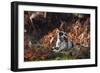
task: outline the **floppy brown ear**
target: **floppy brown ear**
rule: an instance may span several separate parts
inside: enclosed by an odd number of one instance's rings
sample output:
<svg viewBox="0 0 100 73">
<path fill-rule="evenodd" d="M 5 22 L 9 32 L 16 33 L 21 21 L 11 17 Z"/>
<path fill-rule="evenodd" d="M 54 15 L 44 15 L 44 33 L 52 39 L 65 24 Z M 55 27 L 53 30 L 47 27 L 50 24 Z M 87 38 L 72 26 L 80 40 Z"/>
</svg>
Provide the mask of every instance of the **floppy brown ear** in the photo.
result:
<svg viewBox="0 0 100 73">
<path fill-rule="evenodd" d="M 56 30 L 56 33 L 59 33 L 60 31 L 58 27 Z"/>
</svg>

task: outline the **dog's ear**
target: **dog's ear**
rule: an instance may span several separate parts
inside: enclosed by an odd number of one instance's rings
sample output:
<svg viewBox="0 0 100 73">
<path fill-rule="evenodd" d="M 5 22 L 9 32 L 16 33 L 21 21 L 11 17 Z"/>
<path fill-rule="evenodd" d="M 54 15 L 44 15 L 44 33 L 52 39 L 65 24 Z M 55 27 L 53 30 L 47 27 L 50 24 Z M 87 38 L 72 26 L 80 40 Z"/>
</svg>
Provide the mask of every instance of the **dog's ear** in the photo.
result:
<svg viewBox="0 0 100 73">
<path fill-rule="evenodd" d="M 57 33 L 61 32 L 60 31 L 57 27 L 56 32 Z"/>
</svg>

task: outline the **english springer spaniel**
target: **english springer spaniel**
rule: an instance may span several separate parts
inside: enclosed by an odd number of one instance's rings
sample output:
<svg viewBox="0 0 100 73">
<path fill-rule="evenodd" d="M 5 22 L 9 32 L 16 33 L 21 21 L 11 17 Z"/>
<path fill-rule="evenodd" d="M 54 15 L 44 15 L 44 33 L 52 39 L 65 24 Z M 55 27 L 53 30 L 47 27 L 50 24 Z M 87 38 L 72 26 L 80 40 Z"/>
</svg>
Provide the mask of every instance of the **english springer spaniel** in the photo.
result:
<svg viewBox="0 0 100 73">
<path fill-rule="evenodd" d="M 73 43 L 69 40 L 67 35 L 66 32 L 62 31 L 59 31 L 57 34 L 57 39 L 55 47 L 53 47 L 53 51 L 56 52 L 60 52 L 62 50 L 67 49 L 71 49 L 73 47 Z"/>
</svg>

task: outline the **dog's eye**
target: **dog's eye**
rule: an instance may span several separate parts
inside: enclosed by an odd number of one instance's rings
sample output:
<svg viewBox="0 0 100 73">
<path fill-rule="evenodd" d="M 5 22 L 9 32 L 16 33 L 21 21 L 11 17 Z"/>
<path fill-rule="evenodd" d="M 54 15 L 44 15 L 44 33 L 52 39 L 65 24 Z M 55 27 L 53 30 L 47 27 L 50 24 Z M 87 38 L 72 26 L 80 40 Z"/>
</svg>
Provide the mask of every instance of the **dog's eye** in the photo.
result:
<svg viewBox="0 0 100 73">
<path fill-rule="evenodd" d="M 61 36 L 64 34 L 61 32 L 58 34 Z"/>
</svg>

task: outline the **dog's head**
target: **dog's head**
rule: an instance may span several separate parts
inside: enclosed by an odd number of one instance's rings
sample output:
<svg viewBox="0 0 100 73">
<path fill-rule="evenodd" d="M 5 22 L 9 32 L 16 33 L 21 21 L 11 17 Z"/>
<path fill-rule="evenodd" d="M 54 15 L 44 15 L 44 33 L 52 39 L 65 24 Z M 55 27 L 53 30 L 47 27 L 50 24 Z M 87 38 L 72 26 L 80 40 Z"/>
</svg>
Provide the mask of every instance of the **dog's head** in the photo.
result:
<svg viewBox="0 0 100 73">
<path fill-rule="evenodd" d="M 61 31 L 60 30 L 59 35 L 60 37 L 64 37 L 67 36 L 66 33 L 67 32 Z"/>
</svg>

